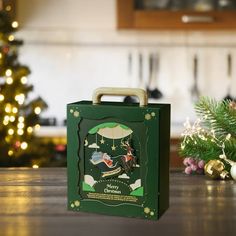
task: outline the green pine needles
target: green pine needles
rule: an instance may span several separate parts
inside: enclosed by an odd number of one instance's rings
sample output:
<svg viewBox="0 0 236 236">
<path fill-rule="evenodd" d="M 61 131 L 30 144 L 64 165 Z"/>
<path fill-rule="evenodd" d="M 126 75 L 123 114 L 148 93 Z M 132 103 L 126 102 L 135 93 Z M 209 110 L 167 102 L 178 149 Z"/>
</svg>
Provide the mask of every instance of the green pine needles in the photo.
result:
<svg viewBox="0 0 236 236">
<path fill-rule="evenodd" d="M 230 133 L 232 137 L 236 138 L 236 104 L 230 100 L 229 100 L 218 102 L 216 100 L 206 97 L 202 97 L 196 105 L 195 104 L 195 109 L 198 116 L 202 119 L 205 126 L 214 130 L 216 135 L 222 137 Z"/>
<path fill-rule="evenodd" d="M 181 143 L 180 155 L 184 157 L 191 157 L 204 160 L 206 162 L 212 159 L 221 159 L 218 157 L 222 154 L 226 154 L 227 158 L 233 161 L 236 161 L 236 103 L 230 100 L 221 101 L 219 102 L 213 99 L 206 97 L 201 97 L 194 107 L 199 118 L 192 126 L 188 120 L 184 123 L 185 129 L 182 135 L 183 139 Z"/>
</svg>

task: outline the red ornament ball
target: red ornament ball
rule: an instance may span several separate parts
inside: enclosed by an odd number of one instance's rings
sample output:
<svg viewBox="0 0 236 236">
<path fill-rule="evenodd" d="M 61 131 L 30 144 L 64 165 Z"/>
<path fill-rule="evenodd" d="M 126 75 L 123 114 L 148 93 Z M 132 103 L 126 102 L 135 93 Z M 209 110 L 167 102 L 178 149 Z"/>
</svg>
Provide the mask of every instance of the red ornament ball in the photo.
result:
<svg viewBox="0 0 236 236">
<path fill-rule="evenodd" d="M 9 46 L 3 46 L 2 49 L 3 53 L 7 54 L 9 51 Z"/>
<path fill-rule="evenodd" d="M 21 144 L 21 142 L 20 141 L 16 141 L 14 146 L 16 149 L 20 148 Z"/>
</svg>

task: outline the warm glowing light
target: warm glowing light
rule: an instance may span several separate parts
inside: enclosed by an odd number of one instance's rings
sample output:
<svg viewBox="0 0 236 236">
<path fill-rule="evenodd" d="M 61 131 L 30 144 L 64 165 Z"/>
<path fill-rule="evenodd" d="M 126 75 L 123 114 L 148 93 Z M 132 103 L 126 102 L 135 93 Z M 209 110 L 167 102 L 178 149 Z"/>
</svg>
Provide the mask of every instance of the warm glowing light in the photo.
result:
<svg viewBox="0 0 236 236">
<path fill-rule="evenodd" d="M 31 167 L 34 169 L 38 169 L 40 167 L 36 164 L 35 164 Z"/>
<path fill-rule="evenodd" d="M 12 23 L 12 27 L 15 28 L 17 28 L 19 25 L 17 21 L 13 21 Z"/>
<path fill-rule="evenodd" d="M 13 129 L 9 129 L 8 132 L 9 135 L 13 135 L 14 134 L 14 130 Z"/>
<path fill-rule="evenodd" d="M 0 60 L 2 57 L 2 53 L 0 53 Z"/>
<path fill-rule="evenodd" d="M 29 133 L 32 133 L 33 132 L 33 128 L 29 126 L 27 129 L 28 134 Z"/>
<path fill-rule="evenodd" d="M 12 35 L 9 35 L 8 40 L 10 41 L 12 41 L 16 38 Z"/>
<path fill-rule="evenodd" d="M 19 122 L 24 122 L 24 117 L 22 116 L 21 115 L 18 119 Z"/>
<path fill-rule="evenodd" d="M 21 149 L 25 150 L 26 148 L 27 150 L 28 144 L 26 142 L 22 142 L 21 145 Z"/>
<path fill-rule="evenodd" d="M 11 76 L 12 74 L 12 70 L 11 69 L 7 69 L 5 72 L 6 77 L 7 76 Z"/>
<path fill-rule="evenodd" d="M 10 116 L 10 122 L 14 122 L 15 120 L 15 116 Z"/>
<path fill-rule="evenodd" d="M 21 83 L 23 84 L 26 84 L 28 80 L 27 77 L 23 76 L 21 79 Z"/>
<path fill-rule="evenodd" d="M 17 132 L 18 135 L 23 135 L 24 133 L 23 129 L 18 129 Z"/>
<path fill-rule="evenodd" d="M 4 126 L 8 125 L 9 121 L 5 120 L 3 121 L 3 125 L 6 125 Z"/>
<path fill-rule="evenodd" d="M 6 83 L 9 84 L 9 85 L 13 83 L 13 78 L 11 77 L 7 77 L 6 79 Z"/>
<path fill-rule="evenodd" d="M 9 156 L 11 156 L 15 153 L 11 150 L 9 150 L 8 153 Z"/>
<path fill-rule="evenodd" d="M 10 119 L 10 118 L 7 114 L 5 117 L 4 115 L 4 120 L 9 121 Z"/>
<path fill-rule="evenodd" d="M 24 127 L 24 123 L 18 123 L 17 126 L 19 129 L 23 129 Z"/>
<path fill-rule="evenodd" d="M 7 10 L 5 11 L 11 11 L 12 7 L 9 5 L 7 5 L 5 9 Z"/>
<path fill-rule="evenodd" d="M 12 111 L 13 113 L 17 113 L 18 111 L 17 107 L 13 107 Z"/>
<path fill-rule="evenodd" d="M 11 137 L 7 136 L 6 135 L 5 140 L 8 144 L 10 142 L 10 138 Z"/>
<path fill-rule="evenodd" d="M 25 99 L 25 95 L 21 93 L 22 94 L 19 94 L 15 96 L 15 100 L 21 105 L 23 104 Z"/>
<path fill-rule="evenodd" d="M 41 113 L 41 108 L 39 107 L 35 107 L 34 111 L 36 115 L 37 113 L 37 115 Z"/>
<path fill-rule="evenodd" d="M 11 105 L 8 103 L 7 105 L 6 103 L 5 112 L 10 113 L 11 111 Z"/>
<path fill-rule="evenodd" d="M 4 100 L 4 95 L 0 94 L 0 102 Z"/>
<path fill-rule="evenodd" d="M 38 124 L 37 124 L 34 126 L 35 130 L 39 130 L 40 129 L 40 125 Z"/>
</svg>

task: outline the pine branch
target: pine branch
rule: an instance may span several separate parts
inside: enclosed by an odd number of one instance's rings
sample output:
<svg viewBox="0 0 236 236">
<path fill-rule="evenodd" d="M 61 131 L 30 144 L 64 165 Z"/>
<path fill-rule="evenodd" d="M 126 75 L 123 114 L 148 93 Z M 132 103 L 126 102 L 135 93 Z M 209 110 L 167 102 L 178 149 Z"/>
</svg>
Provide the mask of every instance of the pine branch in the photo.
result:
<svg viewBox="0 0 236 236">
<path fill-rule="evenodd" d="M 203 140 L 196 135 L 191 138 L 189 137 L 184 144 L 180 150 L 179 154 L 184 157 L 190 156 L 188 157 L 198 158 L 207 161 L 212 159 L 216 159 L 222 152 L 220 147 L 218 147 L 215 143 L 210 141 L 210 139 L 207 140 L 209 141 Z"/>
<path fill-rule="evenodd" d="M 232 139 L 232 137 L 230 141 L 229 139 L 229 141 L 225 143 L 225 153 L 228 159 L 229 159 L 236 162 L 236 139 Z"/>
<path fill-rule="evenodd" d="M 204 124 L 208 129 L 213 130 L 217 136 L 222 137 L 230 133 L 232 137 L 236 138 L 236 109 L 231 109 L 230 106 L 230 100 L 219 102 L 218 102 L 214 99 L 213 99 L 206 97 L 201 97 L 199 101 L 196 105 L 195 108 L 198 115 L 198 116 L 202 118 Z"/>
<path fill-rule="evenodd" d="M 193 136 L 188 138 L 183 145 L 179 152 L 180 155 L 184 157 L 189 156 L 189 157 L 198 158 L 203 160 L 207 162 L 208 161 L 212 159 L 217 159 L 220 157 L 218 156 L 222 154 L 222 148 L 218 146 L 215 142 L 213 142 L 210 136 L 208 136 L 205 141 L 196 135 Z M 233 161 L 236 161 L 236 139 L 231 138 L 231 140 L 226 142 L 225 143 L 225 151 L 227 158 L 228 158 Z"/>
</svg>

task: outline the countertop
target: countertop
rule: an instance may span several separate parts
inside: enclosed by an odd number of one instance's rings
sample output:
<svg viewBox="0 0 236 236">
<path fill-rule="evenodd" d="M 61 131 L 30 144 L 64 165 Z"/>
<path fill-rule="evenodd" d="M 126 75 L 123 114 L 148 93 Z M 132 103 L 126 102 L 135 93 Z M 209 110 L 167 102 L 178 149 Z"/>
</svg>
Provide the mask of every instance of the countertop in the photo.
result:
<svg viewBox="0 0 236 236">
<path fill-rule="evenodd" d="M 128 235 L 159 235 L 163 236 L 174 235 L 188 236 L 211 235 L 234 235 L 236 231 L 236 184 L 233 180 L 227 181 L 214 181 L 204 176 L 187 176 L 179 171 L 172 171 L 170 174 L 170 207 L 159 221 L 152 221 L 137 219 L 118 217 L 112 217 L 88 213 L 66 211 L 66 193 L 67 189 L 66 168 L 42 168 L 38 169 L 22 168 L 12 168 L 8 169 L 0 168 L 0 235 L 8 236 L 43 235 L 71 236 L 76 235 L 82 236 L 99 235 L 105 236 Z"/>
</svg>

